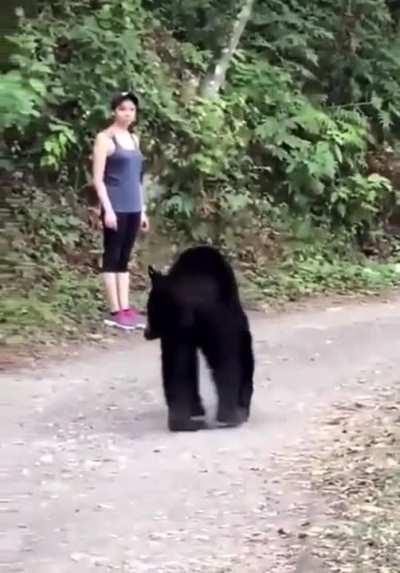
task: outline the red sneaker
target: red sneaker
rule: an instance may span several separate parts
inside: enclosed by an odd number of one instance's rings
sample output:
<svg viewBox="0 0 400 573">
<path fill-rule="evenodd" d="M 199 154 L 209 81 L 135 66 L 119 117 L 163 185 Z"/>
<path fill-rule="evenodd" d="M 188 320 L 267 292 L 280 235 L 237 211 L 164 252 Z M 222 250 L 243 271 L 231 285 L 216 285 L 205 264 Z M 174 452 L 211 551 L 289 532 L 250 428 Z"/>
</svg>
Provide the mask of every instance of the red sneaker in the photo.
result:
<svg viewBox="0 0 400 573">
<path fill-rule="evenodd" d="M 144 329 L 146 325 L 146 320 L 144 316 L 134 307 L 132 307 L 122 311 L 127 318 L 132 327 L 136 329 Z"/>
<path fill-rule="evenodd" d="M 125 330 L 135 330 L 132 319 L 123 311 L 121 310 L 115 313 L 111 313 L 104 321 L 105 325 L 112 326 Z"/>
</svg>

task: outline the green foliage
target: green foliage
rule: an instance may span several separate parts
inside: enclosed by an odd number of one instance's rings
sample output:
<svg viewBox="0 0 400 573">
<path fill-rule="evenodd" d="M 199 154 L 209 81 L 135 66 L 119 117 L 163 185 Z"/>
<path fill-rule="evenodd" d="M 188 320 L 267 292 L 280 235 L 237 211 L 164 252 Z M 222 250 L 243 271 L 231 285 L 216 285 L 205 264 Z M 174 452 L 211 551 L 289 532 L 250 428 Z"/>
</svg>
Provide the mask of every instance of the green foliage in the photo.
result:
<svg viewBox="0 0 400 573">
<path fill-rule="evenodd" d="M 359 111 L 324 107 L 319 103 L 315 103 L 298 90 L 294 80 L 287 72 L 267 63 L 262 66 L 253 56 L 250 60 L 239 59 L 232 72 L 232 90 L 243 95 L 247 102 L 247 122 L 254 126 L 253 145 L 262 150 L 261 167 L 267 167 L 266 173 L 278 199 L 288 202 L 296 211 L 314 215 L 319 220 L 329 220 L 332 226 L 341 225 L 354 230 L 358 227 L 374 228 L 387 203 L 396 204 L 397 196 L 388 180 L 376 175 L 369 176 L 366 171 L 366 154 L 370 140 L 369 124 L 366 117 Z"/>
<path fill-rule="evenodd" d="M 112 93 L 125 89 L 135 89 L 141 100 L 141 107 L 147 108 L 141 119 L 144 130 L 148 130 L 150 147 L 156 143 L 156 135 L 159 125 L 165 123 L 165 118 L 172 118 L 178 107 L 172 96 L 175 87 L 168 77 L 166 67 L 158 55 L 154 43 L 154 22 L 143 9 L 139 0 L 118 0 L 114 2 L 104 2 L 95 10 L 89 10 L 90 3 L 53 3 L 43 8 L 40 18 L 29 20 L 21 17 L 21 31 L 11 38 L 17 50 L 12 59 L 22 77 L 46 87 L 44 98 L 45 106 L 40 116 L 31 122 L 29 129 L 29 153 L 37 164 L 61 172 L 70 180 L 83 181 L 94 133 L 110 118 L 109 101 Z"/>
<path fill-rule="evenodd" d="M 400 45 L 394 18 L 385 0 L 335 0 L 303 2 L 299 0 L 293 0 L 289 3 L 278 0 L 261 0 L 245 44 L 258 54 L 263 53 L 272 62 L 288 70 L 306 93 L 321 96 L 330 103 L 336 105 L 362 106 L 364 112 L 376 120 L 375 128 L 387 128 L 399 119 L 400 101 L 397 87 L 400 79 L 399 52 Z"/>
<path fill-rule="evenodd" d="M 93 273 L 83 273 L 64 268 L 56 274 L 52 273 L 52 280 L 42 284 L 38 283 L 22 296 L 18 290 L 12 289 L 3 290 L 0 303 L 0 322 L 2 326 L 2 335 L 0 339 L 0 343 L 10 344 L 16 342 L 15 335 L 21 335 L 20 343 L 26 343 L 29 337 L 37 342 L 46 340 L 50 334 L 62 334 L 69 337 L 78 337 L 80 329 L 88 330 L 100 322 L 103 295 L 98 275 Z"/>
<path fill-rule="evenodd" d="M 143 1 L 145 7 L 156 15 L 166 27 L 172 29 L 174 35 L 179 41 L 193 43 L 202 51 L 216 51 L 222 47 L 226 35 L 230 29 L 231 23 L 239 4 L 238 0 L 187 0 L 183 2 L 179 0 L 166 1 L 162 0 L 155 3 L 150 0 Z"/>
<path fill-rule="evenodd" d="M 352 3 L 314 0 L 305 4 L 301 1 L 263 0 L 257 4 L 247 33 L 230 69 L 224 95 L 216 101 L 185 100 L 186 79 L 204 73 L 206 61 L 224 40 L 241 3 L 231 0 L 222 3 L 193 1 L 183 8 L 181 2 L 153 3 L 137 0 L 56 3 L 45 4 L 38 19 L 20 18 L 20 32 L 11 38 L 17 50 L 12 58 L 22 82 L 28 82 L 44 100 L 40 117 L 32 110 L 23 151 L 39 167 L 49 169 L 78 186 L 86 181 L 93 134 L 107 121 L 109 94 L 122 88 L 134 89 L 140 96 L 142 110 L 140 121 L 143 143 L 150 164 L 169 189 L 161 207 L 166 217 L 172 217 L 189 231 L 201 226 L 205 236 L 217 221 L 220 228 L 240 209 L 254 209 L 260 197 L 276 204 L 287 204 L 296 213 L 310 214 L 316 220 L 357 230 L 373 229 L 387 212 L 387 204 L 396 205 L 396 196 L 388 181 L 370 179 L 366 166 L 366 153 L 384 137 L 393 136 L 397 124 L 400 71 L 398 44 L 391 15 L 384 1 L 358 0 Z M 208 37 L 211 30 L 217 39 L 212 43 Z M 20 140 L 16 151 L 21 157 Z"/>
<path fill-rule="evenodd" d="M 380 214 L 385 211 L 385 206 L 389 200 L 390 205 L 395 205 L 399 203 L 399 194 L 395 193 L 388 179 L 377 174 L 371 174 L 367 178 L 358 173 L 341 180 L 340 184 L 332 194 L 331 199 L 332 209 L 337 217 L 339 218 L 351 228 L 355 228 L 361 224 L 371 229 Z"/>
<path fill-rule="evenodd" d="M 24 127 L 34 118 L 38 117 L 40 104 L 46 88 L 42 82 L 37 82 L 33 78 L 25 80 L 18 71 L 11 71 L 0 76 L 0 130 L 13 126 Z"/>
<path fill-rule="evenodd" d="M 61 265 L 66 257 L 85 246 L 85 252 L 90 252 L 90 247 L 94 248 L 94 244 L 87 232 L 86 224 L 78 215 L 73 213 L 73 202 L 74 198 L 72 192 L 64 190 L 63 195 L 56 192 L 52 195 L 36 187 L 19 186 L 13 190 L 12 215 L 16 231 L 15 246 L 28 261 L 34 260 L 38 262 L 46 261 L 42 271 L 46 273 L 46 268 L 53 265 Z"/>
<path fill-rule="evenodd" d="M 85 197 L 81 191 L 90 179 L 89 164 L 94 134 L 105 126 L 110 118 L 109 99 L 113 92 L 132 88 L 140 98 L 138 128 L 153 188 L 163 192 L 151 202 L 169 235 L 193 241 L 212 241 L 236 251 L 250 229 L 256 229 L 260 246 L 271 231 L 285 227 L 284 245 L 298 233 L 297 221 L 301 219 L 304 233 L 320 228 L 331 237 L 326 241 L 314 237 L 306 251 L 283 250 L 276 274 L 254 259 L 253 268 L 259 267 L 254 284 L 265 295 L 293 296 L 333 288 L 361 288 L 392 283 L 397 276 L 393 268 L 334 256 L 328 247 L 334 235 L 345 236 L 349 251 L 373 239 L 398 207 L 398 182 L 391 167 L 376 174 L 369 157 L 391 146 L 396 160 L 400 110 L 400 48 L 397 17 L 384 0 L 259 0 L 232 61 L 220 97 L 211 101 L 198 98 L 197 86 L 223 46 L 242 3 L 237 0 L 201 0 L 158 2 L 143 0 L 55 0 L 39 3 L 39 16 L 28 18 L 19 10 L 19 29 L 9 40 L 14 47 L 9 72 L 0 79 L 0 128 L 5 135 L 1 148 L 3 166 L 11 172 L 31 172 L 45 185 L 12 193 L 12 211 L 18 232 L 12 244 L 23 254 L 17 258 L 13 250 L 7 260 L 25 290 L 29 280 L 37 281 L 36 296 L 53 311 L 76 316 L 99 297 L 92 281 L 82 289 L 82 298 L 74 299 L 75 286 L 91 273 L 99 249 L 96 240 L 88 239 Z M 64 272 L 66 259 L 81 273 Z M 50 261 L 47 273 L 41 268 L 40 260 Z"/>
<path fill-rule="evenodd" d="M 369 261 L 347 245 L 345 251 L 337 247 L 330 237 L 329 243 L 316 244 L 308 245 L 302 242 L 295 247 L 288 246 L 281 261 L 274 264 L 268 261 L 257 265 L 256 269 L 249 270 L 244 274 L 247 280 L 255 291 L 265 300 L 297 300 L 306 296 L 337 293 L 373 293 L 383 289 L 397 287 L 400 277 L 400 267 L 396 262 Z"/>
<path fill-rule="evenodd" d="M 57 169 L 61 167 L 63 159 L 67 156 L 69 149 L 73 147 L 78 141 L 73 129 L 67 124 L 59 121 L 57 121 L 48 125 L 50 133 L 45 140 L 43 146 L 43 150 L 40 165 L 44 167 L 54 168 Z"/>
<path fill-rule="evenodd" d="M 10 330 L 13 335 L 12 325 L 18 325 L 21 329 L 25 330 L 30 328 L 34 328 L 41 324 L 47 329 L 60 323 L 60 317 L 54 314 L 51 303 L 40 301 L 35 295 L 27 297 L 26 296 L 10 295 L 10 293 L 6 293 L 7 296 L 3 296 L 0 305 L 0 319 L 3 329 Z M 11 333 L 9 332 L 3 332 L 3 336 Z M 11 327 L 7 328 L 8 324 Z"/>
<path fill-rule="evenodd" d="M 99 319 L 103 291 L 96 271 L 100 236 L 92 230 L 88 230 L 87 218 L 74 208 L 75 198 L 71 190 L 52 194 L 45 190 L 36 187 L 29 181 L 16 184 L 7 188 L 9 211 L 7 217 L 8 223 L 8 244 L 2 263 L 3 276 L 10 277 L 1 284 L 0 321 L 2 325 L 3 342 L 13 341 L 15 334 L 25 333 L 30 334 L 39 340 L 46 339 L 46 333 L 59 332 L 70 335 L 76 334 L 78 325 L 88 327 L 94 319 Z"/>
</svg>

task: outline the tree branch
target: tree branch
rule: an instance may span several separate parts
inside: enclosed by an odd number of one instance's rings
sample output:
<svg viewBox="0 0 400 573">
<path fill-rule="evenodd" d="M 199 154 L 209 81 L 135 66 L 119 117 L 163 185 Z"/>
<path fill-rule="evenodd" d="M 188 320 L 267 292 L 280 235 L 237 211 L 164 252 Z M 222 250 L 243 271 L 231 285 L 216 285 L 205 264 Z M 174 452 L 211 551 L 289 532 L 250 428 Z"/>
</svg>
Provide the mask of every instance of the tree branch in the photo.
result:
<svg viewBox="0 0 400 573">
<path fill-rule="evenodd" d="M 244 3 L 234 23 L 231 34 L 226 45 L 223 49 L 221 54 L 216 62 L 201 83 L 199 92 L 201 97 L 209 99 L 217 96 L 224 83 L 227 71 L 247 24 L 251 18 L 253 7 L 255 0 L 244 0 Z"/>
</svg>

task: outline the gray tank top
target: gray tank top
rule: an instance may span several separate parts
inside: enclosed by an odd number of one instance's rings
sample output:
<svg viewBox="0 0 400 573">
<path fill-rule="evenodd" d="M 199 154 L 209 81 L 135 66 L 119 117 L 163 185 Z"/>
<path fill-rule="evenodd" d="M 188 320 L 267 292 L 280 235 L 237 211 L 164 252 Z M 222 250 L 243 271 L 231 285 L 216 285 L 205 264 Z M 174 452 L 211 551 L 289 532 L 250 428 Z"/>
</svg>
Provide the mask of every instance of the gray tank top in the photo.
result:
<svg viewBox="0 0 400 573">
<path fill-rule="evenodd" d="M 114 152 L 107 157 L 105 166 L 104 181 L 109 197 L 112 206 L 115 212 L 127 213 L 128 212 L 140 212 L 143 207 L 143 198 L 141 180 L 143 157 L 139 149 L 129 150 L 120 146 L 114 135 L 112 139 L 115 146 Z"/>
</svg>

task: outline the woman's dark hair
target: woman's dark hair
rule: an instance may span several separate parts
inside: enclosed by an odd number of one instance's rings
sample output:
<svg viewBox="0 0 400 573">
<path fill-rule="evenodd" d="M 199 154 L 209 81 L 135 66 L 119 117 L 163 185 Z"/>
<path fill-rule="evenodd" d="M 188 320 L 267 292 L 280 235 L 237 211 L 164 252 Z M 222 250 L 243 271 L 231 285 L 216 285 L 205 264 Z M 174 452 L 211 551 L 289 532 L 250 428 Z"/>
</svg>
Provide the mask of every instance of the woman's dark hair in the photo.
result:
<svg viewBox="0 0 400 573">
<path fill-rule="evenodd" d="M 137 111 L 138 111 L 139 105 L 139 101 L 136 95 L 132 92 L 121 92 L 119 93 L 114 95 L 112 99 L 111 100 L 110 106 L 112 110 L 113 111 L 114 111 L 125 101 L 131 101 L 135 106 Z"/>
</svg>

